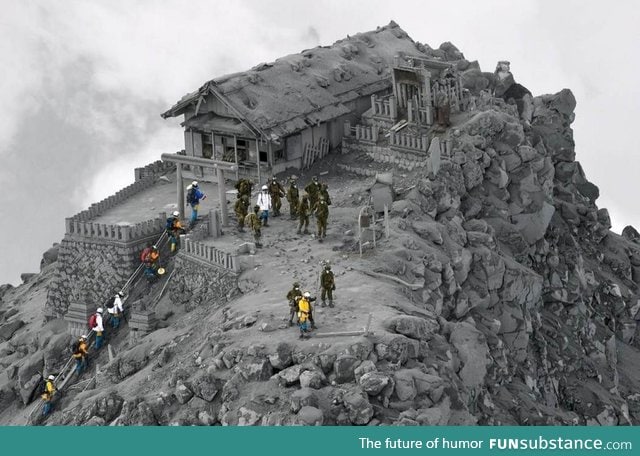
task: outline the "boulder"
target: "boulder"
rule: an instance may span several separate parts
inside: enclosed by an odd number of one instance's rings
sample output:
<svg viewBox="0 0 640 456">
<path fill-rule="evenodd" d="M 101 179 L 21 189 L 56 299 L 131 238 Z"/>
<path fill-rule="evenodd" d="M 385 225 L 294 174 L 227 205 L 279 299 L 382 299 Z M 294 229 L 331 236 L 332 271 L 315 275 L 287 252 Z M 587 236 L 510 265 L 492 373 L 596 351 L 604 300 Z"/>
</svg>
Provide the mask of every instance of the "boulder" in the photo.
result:
<svg viewBox="0 0 640 456">
<path fill-rule="evenodd" d="M 366 394 L 359 392 L 348 392 L 343 397 L 343 402 L 348 414 L 348 417 L 351 423 L 355 425 L 366 425 L 370 421 L 374 414 L 373 408 L 369 402 Z"/>
<path fill-rule="evenodd" d="M 387 326 L 389 330 L 406 336 L 413 339 L 422 340 L 430 340 L 433 334 L 439 332 L 439 325 L 435 317 L 436 316 L 424 317 L 416 317 L 403 315 L 392 318 L 389 322 Z"/>
<path fill-rule="evenodd" d="M 194 395 L 210 403 L 223 388 L 223 381 L 218 379 L 209 373 L 205 372 L 201 372 L 194 377 L 191 381 L 191 390 L 193 391 Z"/>
<path fill-rule="evenodd" d="M 334 369 L 336 377 L 336 382 L 341 383 L 351 382 L 355 380 L 355 376 L 354 372 L 356 367 L 360 364 L 361 361 L 353 355 L 343 354 L 337 357 L 334 363 Z"/>
<path fill-rule="evenodd" d="M 322 387 L 326 380 L 325 376 L 322 373 L 315 370 L 308 370 L 301 373 L 299 379 L 301 387 L 306 388 L 320 389 Z"/>
<path fill-rule="evenodd" d="M 186 404 L 194 395 L 187 385 L 180 380 L 179 380 L 174 390 L 174 394 L 177 400 L 181 404 Z"/>
<path fill-rule="evenodd" d="M 304 425 L 313 426 L 321 426 L 324 420 L 323 413 L 320 409 L 310 406 L 304 406 L 298 411 L 297 418 L 300 424 Z"/>
<path fill-rule="evenodd" d="M 374 362 L 370 360 L 364 360 L 354 371 L 354 375 L 356 382 L 359 382 L 360 378 L 366 373 L 375 371 L 377 370 L 376 366 Z"/>
<path fill-rule="evenodd" d="M 512 220 L 515 225 L 529 245 L 533 245 L 536 242 L 544 237 L 552 217 L 555 212 L 555 207 L 545 201 L 539 211 L 532 213 L 512 215 Z"/>
<path fill-rule="evenodd" d="M 372 396 L 376 396 L 381 393 L 386 386 L 390 383 L 391 379 L 389 375 L 379 372 L 367 372 L 362 375 L 359 379 L 358 383 L 366 393 Z"/>
<path fill-rule="evenodd" d="M 56 243 L 44 253 L 40 265 L 40 270 L 44 269 L 47 266 L 57 261 L 58 257 L 59 249 L 60 245 Z"/>
<path fill-rule="evenodd" d="M 269 355 L 269 361 L 274 369 L 281 370 L 286 368 L 292 365 L 293 361 L 292 356 L 292 349 L 290 345 L 286 343 L 282 342 L 277 345 L 276 350 L 274 354 Z"/>
<path fill-rule="evenodd" d="M 0 342 L 9 341 L 17 331 L 25 325 L 25 322 L 19 319 L 13 321 L 0 326 Z"/>
<path fill-rule="evenodd" d="M 414 399 L 417 395 L 417 391 L 415 385 L 413 373 L 411 370 L 406 369 L 402 369 L 394 373 L 395 388 L 395 392 L 397 396 L 400 401 L 410 401 Z"/>
<path fill-rule="evenodd" d="M 244 378 L 249 381 L 265 381 L 269 379 L 272 375 L 273 371 L 272 365 L 268 359 L 262 359 L 257 361 L 248 363 L 242 363 L 239 367 L 239 371 Z"/>
<path fill-rule="evenodd" d="M 44 359 L 42 352 L 37 352 L 24 360 L 24 361 L 18 370 L 18 378 L 19 392 L 22 400 L 25 405 L 29 403 L 34 393 L 35 389 L 39 384 L 43 376 Z"/>
<path fill-rule="evenodd" d="M 301 374 L 305 369 L 300 365 L 294 365 L 279 372 L 272 377 L 278 380 L 280 384 L 286 386 L 290 386 L 298 382 Z"/>
<path fill-rule="evenodd" d="M 425 409 L 417 409 L 416 421 L 423 426 L 434 426 L 438 425 L 443 426 L 447 425 L 451 416 L 451 405 L 449 397 L 445 397 L 440 403 L 435 406 Z"/>
<path fill-rule="evenodd" d="M 459 358 L 462 362 L 462 367 L 458 374 L 466 387 L 475 387 L 483 384 L 489 362 L 489 352 L 484 335 L 470 323 L 466 322 L 455 323 L 450 336 L 450 343 L 457 349 Z"/>
<path fill-rule="evenodd" d="M 318 399 L 313 389 L 309 388 L 302 388 L 292 393 L 291 398 L 290 407 L 292 412 L 297 413 L 302 407 L 307 406 L 318 407 Z"/>
<path fill-rule="evenodd" d="M 253 426 L 258 424 L 262 417 L 262 415 L 255 411 L 244 407 L 240 407 L 238 415 L 238 426 Z"/>
</svg>

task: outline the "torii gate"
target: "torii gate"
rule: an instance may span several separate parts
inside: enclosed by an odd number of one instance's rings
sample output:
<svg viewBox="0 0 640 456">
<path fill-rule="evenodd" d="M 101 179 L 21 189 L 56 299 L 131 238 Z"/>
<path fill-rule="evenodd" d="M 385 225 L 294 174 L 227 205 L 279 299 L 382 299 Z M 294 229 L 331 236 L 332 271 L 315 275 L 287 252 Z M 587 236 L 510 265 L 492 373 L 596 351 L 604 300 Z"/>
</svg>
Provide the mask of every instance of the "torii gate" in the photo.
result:
<svg viewBox="0 0 640 456">
<path fill-rule="evenodd" d="M 223 161 L 212 160 L 204 158 L 187 156 L 174 153 L 165 153 L 161 155 L 161 160 L 176 163 L 177 202 L 179 211 L 181 216 L 185 216 L 185 203 L 184 186 L 182 172 L 182 165 L 198 166 L 204 168 L 210 168 L 216 170 L 220 205 L 221 219 L 222 226 L 228 226 L 228 215 L 225 186 L 224 177 L 224 171 L 236 171 L 236 164 Z"/>
</svg>

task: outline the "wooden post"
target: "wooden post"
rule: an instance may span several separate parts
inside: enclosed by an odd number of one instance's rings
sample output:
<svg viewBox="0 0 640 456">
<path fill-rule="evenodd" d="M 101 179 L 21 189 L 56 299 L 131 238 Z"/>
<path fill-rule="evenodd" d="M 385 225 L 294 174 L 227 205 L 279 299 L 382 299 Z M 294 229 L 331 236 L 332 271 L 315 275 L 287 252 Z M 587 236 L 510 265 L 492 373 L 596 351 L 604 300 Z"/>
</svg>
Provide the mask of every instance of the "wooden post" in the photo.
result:
<svg viewBox="0 0 640 456">
<path fill-rule="evenodd" d="M 256 149 L 257 171 L 257 179 L 258 179 L 257 183 L 258 189 L 261 188 L 261 180 L 260 159 L 260 154 L 258 142 L 258 138 L 256 137 L 255 139 Z"/>
<path fill-rule="evenodd" d="M 180 217 L 185 217 L 185 201 L 183 181 L 182 172 L 182 164 L 176 162 L 176 171 L 177 193 L 177 200 L 178 212 L 180 213 Z"/>
<path fill-rule="evenodd" d="M 238 159 L 237 140 L 237 135 L 234 134 L 233 139 L 234 137 L 234 152 L 236 168 L 235 175 L 236 173 L 236 182 L 239 178 L 239 164 Z"/>
<path fill-rule="evenodd" d="M 222 169 L 216 166 L 216 170 L 218 183 L 218 189 L 220 206 L 221 220 L 222 226 L 228 226 L 228 214 L 226 196 L 225 182 L 224 177 L 224 173 Z"/>
</svg>

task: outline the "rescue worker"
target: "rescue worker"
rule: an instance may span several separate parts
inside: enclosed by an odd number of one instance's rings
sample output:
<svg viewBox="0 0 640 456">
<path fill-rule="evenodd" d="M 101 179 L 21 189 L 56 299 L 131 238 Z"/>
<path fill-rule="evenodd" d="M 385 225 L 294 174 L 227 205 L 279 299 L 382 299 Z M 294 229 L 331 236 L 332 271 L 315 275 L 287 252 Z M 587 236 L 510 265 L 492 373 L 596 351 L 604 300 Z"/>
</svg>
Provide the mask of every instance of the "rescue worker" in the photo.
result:
<svg viewBox="0 0 640 456">
<path fill-rule="evenodd" d="M 160 254 L 157 246 L 153 245 L 151 248 L 143 250 L 141 256 L 144 266 L 144 272 L 145 276 L 149 279 L 154 279 L 157 277 L 157 273 L 159 258 Z"/>
<path fill-rule="evenodd" d="M 76 365 L 75 372 L 80 376 L 87 366 L 88 345 L 87 342 L 87 336 L 82 335 L 77 342 L 72 356 L 76 361 Z"/>
<path fill-rule="evenodd" d="M 311 181 L 304 189 L 307 193 L 309 195 L 309 199 L 310 207 L 313 208 L 317 202 L 319 197 L 320 193 L 321 186 L 318 180 L 317 176 L 313 176 Z"/>
<path fill-rule="evenodd" d="M 110 318 L 111 325 L 114 329 L 119 327 L 120 321 L 123 316 L 123 306 L 122 297 L 125 295 L 121 292 L 117 292 L 113 299 L 112 306 L 107 308 Z"/>
<path fill-rule="evenodd" d="M 298 324 L 300 332 L 300 339 L 308 338 L 309 337 L 307 333 L 309 330 L 310 298 L 310 293 L 306 290 L 298 301 Z"/>
<path fill-rule="evenodd" d="M 438 90 L 435 95 L 436 116 L 437 124 L 441 127 L 450 127 L 450 101 L 446 91 L 443 83 L 438 84 Z"/>
<path fill-rule="evenodd" d="M 45 384 L 45 388 L 43 393 L 42 393 L 41 397 L 43 401 L 43 416 L 47 416 L 51 412 L 52 406 L 52 400 L 57 390 L 54 384 L 55 376 L 53 375 L 49 375 Z"/>
<path fill-rule="evenodd" d="M 261 223 L 258 214 L 260 210 L 260 206 L 256 205 L 253 212 L 247 215 L 244 222 L 247 226 L 247 227 L 253 231 L 255 244 L 259 248 L 263 246 L 260 242 L 261 236 Z"/>
<path fill-rule="evenodd" d="M 322 183 L 321 186 L 319 195 L 323 197 L 329 207 L 331 205 L 331 201 L 328 190 L 328 186 L 326 183 Z"/>
<path fill-rule="evenodd" d="M 101 307 L 96 310 L 95 318 L 95 322 L 94 326 L 89 329 L 93 330 L 96 334 L 95 347 L 96 351 L 100 349 L 103 343 L 103 335 L 104 331 L 103 322 L 103 310 Z"/>
<path fill-rule="evenodd" d="M 317 219 L 318 237 L 319 242 L 322 242 L 326 235 L 326 231 L 329 212 L 327 203 L 322 196 L 320 196 L 314 209 L 315 214 Z"/>
<path fill-rule="evenodd" d="M 271 198 L 273 209 L 273 216 L 277 218 L 280 214 L 281 202 L 281 198 L 285 196 L 285 192 L 283 187 L 277 180 L 275 176 L 273 176 L 268 186 L 269 194 Z"/>
<path fill-rule="evenodd" d="M 299 224 L 297 234 L 309 234 L 308 228 L 309 222 L 310 209 L 309 196 L 305 191 L 300 201 L 298 208 Z M 301 231 L 304 225 L 304 232 Z"/>
<path fill-rule="evenodd" d="M 294 282 L 291 290 L 287 293 L 286 297 L 289 302 L 289 308 L 290 312 L 288 320 L 289 326 L 293 326 L 298 310 L 298 301 L 302 296 L 302 292 L 300 289 L 300 285 L 298 282 Z"/>
<path fill-rule="evenodd" d="M 289 186 L 286 197 L 289 204 L 290 210 L 290 214 L 291 220 L 295 220 L 298 214 L 299 196 L 299 190 L 297 186 L 297 180 L 292 177 L 289 182 Z"/>
<path fill-rule="evenodd" d="M 197 181 L 193 181 L 191 185 L 187 187 L 187 192 L 186 196 L 187 202 L 191 207 L 192 211 L 191 215 L 190 224 L 192 226 L 195 224 L 197 220 L 200 201 L 206 199 L 206 195 L 200 190 L 199 185 Z"/>
<path fill-rule="evenodd" d="M 259 218 L 263 221 L 263 226 L 268 226 L 269 211 L 271 210 L 272 206 L 272 202 L 271 197 L 269 193 L 267 185 L 263 185 L 261 191 L 258 195 L 256 204 L 260 210 L 260 214 Z"/>
<path fill-rule="evenodd" d="M 238 198 L 235 203 L 234 208 L 235 213 L 238 221 L 238 232 L 244 232 L 244 224 L 245 218 L 248 214 L 249 202 L 249 197 L 246 195 L 238 193 Z"/>
<path fill-rule="evenodd" d="M 174 211 L 171 217 L 168 218 L 166 224 L 166 228 L 169 240 L 170 248 L 170 252 L 175 252 L 179 244 L 179 236 L 185 232 L 184 228 L 183 228 L 179 218 L 181 214 L 177 211 Z"/>
<path fill-rule="evenodd" d="M 253 186 L 253 182 L 249 179 L 245 178 L 241 178 L 236 184 L 235 187 L 238 192 L 239 197 L 246 195 L 248 199 L 250 199 L 252 191 Z"/>
<path fill-rule="evenodd" d="M 327 265 L 325 265 L 320 277 L 321 291 L 321 295 L 322 307 L 325 307 L 326 303 L 327 296 L 329 300 L 329 307 L 334 307 L 333 300 L 333 292 L 335 289 L 335 278 L 333 272 L 331 271 L 331 267 L 328 263 Z"/>
</svg>

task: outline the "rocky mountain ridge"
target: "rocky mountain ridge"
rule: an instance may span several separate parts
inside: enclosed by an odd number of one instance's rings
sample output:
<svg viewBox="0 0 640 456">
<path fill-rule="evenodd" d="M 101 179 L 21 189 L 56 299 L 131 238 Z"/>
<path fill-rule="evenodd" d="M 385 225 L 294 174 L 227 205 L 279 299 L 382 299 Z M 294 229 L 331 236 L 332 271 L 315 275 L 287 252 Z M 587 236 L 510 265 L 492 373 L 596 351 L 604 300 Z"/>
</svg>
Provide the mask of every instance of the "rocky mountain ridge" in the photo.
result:
<svg viewBox="0 0 640 456">
<path fill-rule="evenodd" d="M 348 162 L 353 157 L 337 156 L 320 165 L 333 170 L 327 178 L 333 201 L 328 240 L 323 244 L 294 234 L 294 229 L 283 221 L 273 222 L 267 247 L 256 255 L 256 267 L 244 272 L 225 303 L 181 298 L 181 289 L 173 284 L 156 310 L 164 326 L 138 341 L 126 340 L 126 330 L 111 340 L 117 354 L 111 362 L 104 352 L 97 357 L 85 391 L 65 394 L 47 423 L 73 425 L 194 425 L 370 425 L 545 424 L 622 425 L 640 422 L 638 324 L 640 269 L 640 235 L 630 226 L 620 236 L 612 232 L 607 210 L 597 208 L 598 187 L 588 181 L 576 155 L 571 127 L 576 101 L 570 90 L 534 97 L 528 113 L 500 97 L 487 97 L 483 90 L 495 88 L 496 81 L 447 43 L 437 51 L 460 68 L 465 86 L 478 101 L 478 109 L 458 115 L 442 137 L 452 142 L 452 155 L 434 175 L 421 169 L 395 176 L 398 193 L 391 212 L 390 236 L 360 259 L 352 231 L 354 210 L 364 201 L 368 184 L 354 175 L 339 172 L 330 160 Z M 59 321 L 43 323 L 37 313 L 55 255 L 50 251 L 42 272 L 16 289 L 3 286 L 0 313 L 0 405 L 0 422 L 10 425 L 32 394 L 34 372 L 56 369 L 66 358 L 69 339 Z M 296 332 L 282 323 L 287 308 L 283 298 L 292 278 L 313 284 L 317 259 L 330 259 L 338 278 L 337 310 L 316 308 L 320 331 L 361 328 L 369 313 L 373 314 L 372 335 L 298 340 Z M 373 271 L 398 280 L 373 277 L 362 271 Z"/>
</svg>

